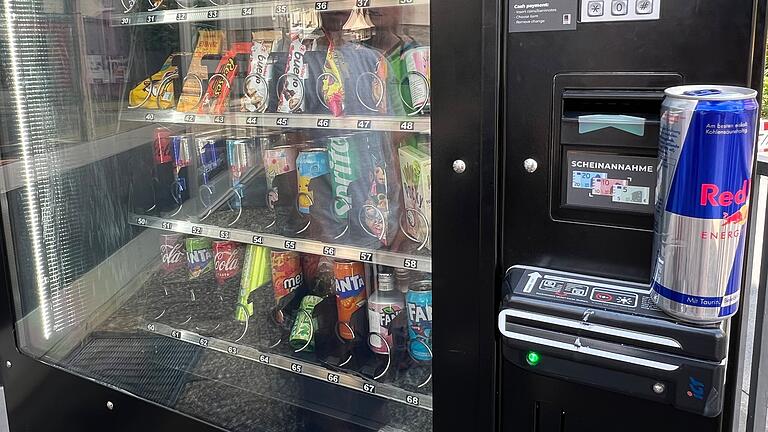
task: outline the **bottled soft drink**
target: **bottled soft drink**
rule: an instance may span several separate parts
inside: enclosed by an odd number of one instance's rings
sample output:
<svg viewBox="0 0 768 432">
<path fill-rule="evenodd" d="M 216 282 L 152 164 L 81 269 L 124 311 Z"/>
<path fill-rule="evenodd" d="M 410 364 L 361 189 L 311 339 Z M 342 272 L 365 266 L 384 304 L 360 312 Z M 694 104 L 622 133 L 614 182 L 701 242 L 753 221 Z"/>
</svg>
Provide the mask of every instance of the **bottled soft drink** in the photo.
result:
<svg viewBox="0 0 768 432">
<path fill-rule="evenodd" d="M 391 273 L 379 273 L 378 278 L 378 289 L 369 297 L 368 302 L 369 332 L 377 334 L 379 336 L 370 336 L 369 341 L 369 345 L 374 353 L 381 354 L 388 354 L 393 351 L 393 324 L 397 316 L 401 313 L 404 308 L 404 299 L 402 294 L 395 287 L 395 276 Z"/>
</svg>

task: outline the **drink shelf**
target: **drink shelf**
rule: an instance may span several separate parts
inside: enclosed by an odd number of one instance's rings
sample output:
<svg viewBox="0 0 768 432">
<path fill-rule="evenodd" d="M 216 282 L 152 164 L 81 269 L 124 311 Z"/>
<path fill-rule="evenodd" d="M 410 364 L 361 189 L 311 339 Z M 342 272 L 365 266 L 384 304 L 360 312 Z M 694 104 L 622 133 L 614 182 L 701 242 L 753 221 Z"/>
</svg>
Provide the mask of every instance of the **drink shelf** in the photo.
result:
<svg viewBox="0 0 768 432">
<path fill-rule="evenodd" d="M 270 17 L 284 15 L 303 10 L 314 10 L 319 12 L 336 11 L 347 11 L 357 7 L 361 8 L 403 6 L 423 4 L 429 4 L 429 0 L 326 0 L 322 1 L 308 0 L 299 0 L 297 1 L 266 1 L 262 2 L 220 6 L 185 8 L 148 12 L 113 13 L 111 17 L 111 23 L 112 27 L 193 22 L 215 21 L 241 18 Z"/>
<path fill-rule="evenodd" d="M 425 272 L 432 272 L 431 256 L 414 253 L 394 252 L 333 243 L 327 243 L 313 240 L 289 237 L 242 229 L 197 222 L 137 214 L 130 214 L 130 223 L 133 225 L 210 238 L 220 240 L 227 240 L 247 244 L 254 244 L 279 249 L 288 250 L 362 262 Z"/>
<path fill-rule="evenodd" d="M 264 113 L 228 113 L 220 115 L 194 114 L 185 113 L 172 110 L 137 110 L 124 110 L 121 115 L 122 120 L 154 123 L 220 125 L 248 127 L 296 128 L 317 129 L 333 129 L 371 131 L 397 131 L 423 133 L 430 133 L 431 121 L 428 116 L 412 117 L 376 116 L 356 116 L 334 117 L 327 115 L 304 114 Z"/>
<path fill-rule="evenodd" d="M 432 407 L 432 396 L 425 394 L 407 391 L 389 384 L 367 379 L 351 374 L 334 370 L 330 370 L 316 364 L 269 352 L 263 352 L 253 347 L 199 334 L 195 332 L 182 329 L 178 329 L 162 323 L 148 321 L 141 325 L 140 329 L 156 334 L 175 339 L 207 349 L 216 351 L 277 368 L 326 382 L 330 385 L 343 387 L 431 411 Z"/>
</svg>

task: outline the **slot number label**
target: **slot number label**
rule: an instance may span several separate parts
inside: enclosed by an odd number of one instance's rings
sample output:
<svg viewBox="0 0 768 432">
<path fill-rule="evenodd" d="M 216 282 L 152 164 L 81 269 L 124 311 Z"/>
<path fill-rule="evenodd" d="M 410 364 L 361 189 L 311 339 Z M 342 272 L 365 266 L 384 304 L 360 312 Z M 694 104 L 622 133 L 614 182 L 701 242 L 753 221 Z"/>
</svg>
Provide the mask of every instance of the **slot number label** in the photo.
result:
<svg viewBox="0 0 768 432">
<path fill-rule="evenodd" d="M 187 13 L 177 13 L 175 18 L 177 22 L 178 21 L 186 21 L 187 19 Z"/>
<path fill-rule="evenodd" d="M 418 261 L 414 259 L 405 258 L 403 263 L 403 267 L 409 269 L 417 269 L 418 265 Z"/>
<path fill-rule="evenodd" d="M 148 331 L 153 332 L 157 331 L 156 330 L 155 324 L 149 323 L 147 326 Z"/>
<path fill-rule="evenodd" d="M 319 119 L 318 119 L 316 124 L 318 128 L 329 128 L 330 126 L 330 119 L 321 118 Z"/>
<path fill-rule="evenodd" d="M 172 330 L 171 333 L 171 337 L 177 339 L 181 339 L 181 332 L 177 330 Z"/>
<path fill-rule="evenodd" d="M 360 129 L 371 129 L 371 121 L 369 120 L 358 120 L 357 123 L 357 128 Z"/>
<path fill-rule="evenodd" d="M 202 227 L 196 226 L 192 226 L 191 231 L 191 233 L 197 235 L 201 235 L 202 233 Z"/>
<path fill-rule="evenodd" d="M 258 360 L 260 363 L 265 364 L 269 364 L 270 362 L 270 357 L 267 355 L 261 354 L 263 355 L 259 355 Z"/>
<path fill-rule="evenodd" d="M 409 396 L 406 396 L 406 403 L 407 403 L 414 406 L 418 406 L 420 402 L 418 396 L 411 395 L 407 395 Z"/>
<path fill-rule="evenodd" d="M 327 380 L 329 383 L 338 384 L 339 384 L 340 377 L 338 374 L 332 373 L 328 373 L 327 376 Z"/>
<path fill-rule="evenodd" d="M 315 3 L 315 10 L 322 11 L 324 11 L 328 10 L 328 1 L 318 1 L 316 2 Z"/>
<path fill-rule="evenodd" d="M 131 23 L 131 19 L 127 17 L 123 17 L 122 19 L 121 17 L 120 24 L 123 25 L 130 25 Z"/>
<path fill-rule="evenodd" d="M 253 14 L 254 12 L 252 7 L 244 7 L 246 8 L 242 8 L 241 13 L 242 16 L 253 16 Z"/>
<path fill-rule="evenodd" d="M 283 4 L 280 4 L 275 6 L 275 13 L 278 14 L 286 14 L 287 12 L 287 5 Z"/>
<path fill-rule="evenodd" d="M 400 124 L 399 129 L 403 131 L 412 131 L 416 128 L 413 121 L 402 121 L 404 122 L 400 122 Z"/>
<path fill-rule="evenodd" d="M 364 392 L 373 394 L 375 391 L 376 386 L 374 384 L 366 383 L 364 385 L 363 383 L 362 389 Z"/>
<path fill-rule="evenodd" d="M 371 1 L 369 0 L 356 0 L 356 4 L 355 2 L 356 7 L 370 7 L 371 5 Z"/>
<path fill-rule="evenodd" d="M 237 355 L 238 353 L 238 348 L 234 346 L 228 346 L 227 351 L 229 354 L 233 355 Z"/>
<path fill-rule="evenodd" d="M 225 123 L 225 116 L 220 115 L 213 117 L 213 122 L 216 124 L 221 124 Z"/>
<path fill-rule="evenodd" d="M 372 262 L 373 258 L 373 254 L 369 252 L 360 252 L 359 259 L 361 261 L 368 262 Z"/>
<path fill-rule="evenodd" d="M 226 240 L 227 240 L 231 238 L 231 234 L 230 231 L 225 230 L 221 230 L 219 234 L 219 238 Z"/>
<path fill-rule="evenodd" d="M 334 256 L 336 255 L 336 251 L 335 247 L 325 246 L 323 248 L 323 255 L 330 256 Z"/>
<path fill-rule="evenodd" d="M 284 245 L 285 249 L 294 250 L 296 249 L 296 242 L 294 241 L 286 240 L 284 243 Z"/>
<path fill-rule="evenodd" d="M 258 125 L 258 117 L 250 116 L 248 117 L 246 117 L 245 124 L 248 125 L 253 126 Z"/>
<path fill-rule="evenodd" d="M 148 222 L 146 218 L 142 217 L 138 217 L 136 221 L 138 225 L 145 226 L 146 226 Z"/>
<path fill-rule="evenodd" d="M 155 116 L 154 113 L 147 113 L 144 118 L 145 118 L 146 121 L 153 121 L 155 120 Z"/>
<path fill-rule="evenodd" d="M 290 365 L 291 371 L 292 371 L 298 374 L 301 374 L 303 370 L 303 368 L 301 364 L 295 363 L 291 363 L 291 367 Z"/>
<path fill-rule="evenodd" d="M 172 228 L 172 223 L 170 222 L 162 222 L 161 224 L 161 228 L 165 230 L 171 230 Z"/>
<path fill-rule="evenodd" d="M 183 121 L 189 123 L 194 123 L 196 120 L 196 116 L 194 115 L 185 115 Z"/>
<path fill-rule="evenodd" d="M 201 347 L 208 347 L 209 343 L 209 340 L 206 338 L 201 337 L 198 342 Z"/>
<path fill-rule="evenodd" d="M 253 236 L 252 241 L 253 244 L 262 245 L 264 242 L 264 240 L 262 236 Z"/>
<path fill-rule="evenodd" d="M 150 15 L 146 17 L 146 22 L 149 23 L 156 23 L 157 21 L 157 16 L 155 15 Z"/>
<path fill-rule="evenodd" d="M 276 126 L 288 126 L 289 119 L 284 117 L 278 117 L 275 122 Z"/>
<path fill-rule="evenodd" d="M 214 19 L 219 17 L 219 11 L 217 10 L 211 10 L 207 12 L 207 18 L 210 19 Z"/>
</svg>

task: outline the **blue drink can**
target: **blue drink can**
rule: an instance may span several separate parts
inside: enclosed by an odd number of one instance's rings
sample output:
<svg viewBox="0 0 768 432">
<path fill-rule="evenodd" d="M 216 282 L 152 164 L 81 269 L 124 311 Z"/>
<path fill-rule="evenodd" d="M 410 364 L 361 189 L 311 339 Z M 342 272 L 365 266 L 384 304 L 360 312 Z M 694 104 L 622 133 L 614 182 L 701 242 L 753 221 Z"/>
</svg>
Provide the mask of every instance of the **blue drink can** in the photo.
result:
<svg viewBox="0 0 768 432">
<path fill-rule="evenodd" d="M 431 280 L 424 280 L 415 282 L 410 285 L 405 297 L 405 307 L 407 312 L 408 324 L 408 352 L 413 359 L 419 361 L 431 361 L 433 356 L 432 353 L 432 284 Z"/>
<path fill-rule="evenodd" d="M 298 180 L 298 208 L 301 213 L 310 214 L 310 209 L 317 201 L 318 197 L 314 190 L 317 185 L 310 185 L 313 179 L 328 175 L 330 171 L 328 152 L 325 148 L 313 148 L 300 152 L 296 161 Z"/>
<path fill-rule="evenodd" d="M 755 90 L 737 87 L 696 85 L 668 88 L 662 107 L 654 246 L 656 257 L 652 286 L 652 296 L 658 307 L 670 315 L 684 321 L 700 324 L 716 323 L 734 315 L 738 310 L 743 264 L 758 115 Z"/>
</svg>

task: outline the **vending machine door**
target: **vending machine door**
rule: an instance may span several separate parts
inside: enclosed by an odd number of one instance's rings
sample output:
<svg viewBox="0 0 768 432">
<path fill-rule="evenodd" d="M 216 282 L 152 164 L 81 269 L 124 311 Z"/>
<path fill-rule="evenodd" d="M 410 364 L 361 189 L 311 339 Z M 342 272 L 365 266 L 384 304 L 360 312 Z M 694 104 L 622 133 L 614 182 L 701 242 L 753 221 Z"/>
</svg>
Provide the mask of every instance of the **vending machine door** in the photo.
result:
<svg viewBox="0 0 768 432">
<path fill-rule="evenodd" d="M 250 1 L 246 0 L 7 0 L 0 6 L 3 90 L 0 99 L 2 122 L 2 213 L 8 304 L 3 303 L 2 374 L 12 431 L 53 429 L 72 430 L 172 430 L 295 431 L 383 430 L 430 431 L 437 427 L 435 387 L 441 382 L 446 424 L 493 424 L 493 360 L 492 288 L 477 296 L 478 307 L 464 308 L 474 275 L 482 274 L 491 288 L 493 259 L 467 262 L 461 251 L 495 250 L 479 243 L 491 238 L 494 207 L 479 204 L 494 195 L 484 187 L 496 161 L 480 159 L 494 152 L 492 132 L 481 130 L 481 117 L 494 107 L 478 109 L 483 92 L 494 95 L 495 82 L 468 81 L 484 72 L 484 56 L 496 50 L 475 37 L 496 15 L 481 12 L 480 5 L 443 5 L 433 11 L 429 0 Z M 456 75 L 450 54 L 456 48 L 466 51 L 464 70 Z M 453 368 L 474 371 L 456 382 L 449 379 Z M 466 219 L 460 209 L 484 209 Z M 467 101 L 467 108 L 452 107 L 453 99 Z M 433 322 L 444 335 L 433 340 Z M 445 25 L 433 32 L 433 16 Z M 432 41 L 439 39 L 433 60 Z"/>
</svg>

